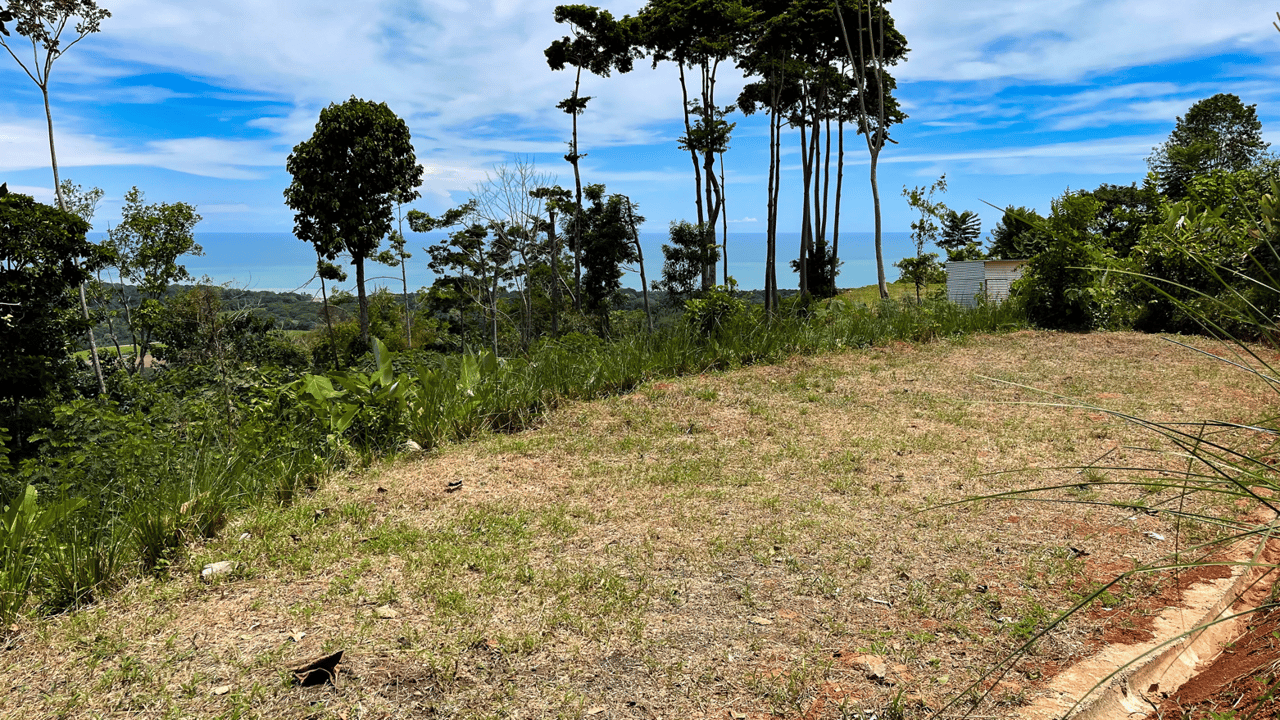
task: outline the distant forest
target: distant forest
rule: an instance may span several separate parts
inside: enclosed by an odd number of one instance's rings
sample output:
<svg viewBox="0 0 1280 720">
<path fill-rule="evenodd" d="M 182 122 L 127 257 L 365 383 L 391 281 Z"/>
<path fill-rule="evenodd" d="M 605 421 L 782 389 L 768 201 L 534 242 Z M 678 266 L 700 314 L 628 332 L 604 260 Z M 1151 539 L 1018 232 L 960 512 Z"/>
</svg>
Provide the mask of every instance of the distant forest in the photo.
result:
<svg viewBox="0 0 1280 720">
<path fill-rule="evenodd" d="M 306 331 L 319 328 L 323 323 L 320 299 L 303 293 L 262 291 L 221 288 L 223 305 L 233 311 L 247 311 L 271 319 L 276 329 L 291 331 Z M 118 295 L 122 287 L 130 306 L 136 307 L 141 302 L 135 286 L 105 283 L 103 288 L 108 290 L 104 305 L 108 313 L 122 311 Z M 624 311 L 643 311 L 643 298 L 639 289 L 623 288 L 617 309 Z M 752 304 L 764 304 L 764 290 L 739 291 L 739 297 Z M 657 312 L 665 309 L 666 292 L 651 290 L 649 294 L 650 302 Z M 167 300 L 193 289 L 193 285 L 173 285 L 168 289 Z M 331 299 L 337 307 L 343 307 L 355 301 L 348 293 L 340 293 Z M 100 338 L 109 337 L 110 329 L 105 318 L 95 326 L 95 335 Z M 117 323 L 116 331 L 125 343 L 129 332 L 123 323 Z M 416 294 L 410 294 L 409 304 L 412 309 L 417 310 L 418 300 Z M 784 298 L 795 294 L 796 290 L 781 290 L 779 294 Z M 393 293 L 398 302 L 403 302 L 403 294 Z M 517 297 L 518 293 L 509 291 L 506 296 Z"/>
</svg>

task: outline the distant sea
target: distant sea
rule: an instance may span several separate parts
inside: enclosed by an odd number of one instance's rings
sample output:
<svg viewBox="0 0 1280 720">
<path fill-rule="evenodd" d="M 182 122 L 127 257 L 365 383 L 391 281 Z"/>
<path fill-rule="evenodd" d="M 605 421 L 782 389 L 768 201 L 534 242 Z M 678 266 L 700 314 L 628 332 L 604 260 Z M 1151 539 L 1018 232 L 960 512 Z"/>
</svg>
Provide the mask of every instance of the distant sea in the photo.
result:
<svg viewBox="0 0 1280 720">
<path fill-rule="evenodd" d="M 245 289 L 319 293 L 319 281 L 314 279 L 316 257 L 310 245 L 298 240 L 289 232 L 197 233 L 195 237 L 204 250 L 204 256 L 184 258 L 183 263 L 197 280 L 206 276 L 216 284 L 226 284 Z M 730 231 L 728 238 L 729 271 L 743 290 L 763 288 L 766 237 L 765 233 L 737 233 Z M 841 270 L 836 283 L 841 287 L 859 287 L 876 282 L 873 237 L 871 232 L 842 232 L 840 240 Z M 432 284 L 435 275 L 427 268 L 428 257 L 424 247 L 439 242 L 441 235 L 411 234 L 408 238 L 408 251 L 412 256 L 406 264 L 410 291 Z M 798 255 L 799 233 L 778 233 L 778 279 L 780 288 L 796 288 L 799 280 L 788 263 Z M 899 275 L 892 263 L 915 252 L 907 232 L 885 232 L 883 238 L 886 275 L 891 282 Z M 665 233 L 641 232 L 641 240 L 647 277 L 651 281 L 660 277 L 663 259 L 661 245 L 669 240 Z M 375 285 L 400 289 L 400 269 L 369 263 L 366 272 Z M 639 288 L 640 280 L 637 271 L 624 275 L 623 286 Z M 354 283 L 354 269 L 348 267 L 349 285 Z"/>
</svg>

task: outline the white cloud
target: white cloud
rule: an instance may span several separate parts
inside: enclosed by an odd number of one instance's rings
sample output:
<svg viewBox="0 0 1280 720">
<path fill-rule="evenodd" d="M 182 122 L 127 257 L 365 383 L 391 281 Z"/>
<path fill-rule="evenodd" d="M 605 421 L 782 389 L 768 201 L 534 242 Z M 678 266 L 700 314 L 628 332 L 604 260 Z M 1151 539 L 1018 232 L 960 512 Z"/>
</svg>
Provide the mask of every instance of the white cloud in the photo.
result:
<svg viewBox="0 0 1280 720">
<path fill-rule="evenodd" d="M 947 172 L 958 172 L 960 168 L 969 173 L 1018 174 L 1089 173 L 1145 172 L 1145 159 L 1151 152 L 1152 147 L 1166 139 L 1160 136 L 1130 136 L 1107 139 L 1057 143 L 1018 147 L 994 147 L 960 151 L 931 153 L 887 153 L 880 158 L 881 164 L 926 164 L 951 169 Z M 931 168 L 926 174 L 938 175 Z M 859 160 L 856 164 L 865 164 L 867 160 Z"/>
<path fill-rule="evenodd" d="M 230 140 L 218 138 L 186 138 L 150 141 L 133 148 L 122 147 L 121 143 L 95 136 L 60 130 L 56 135 L 59 166 L 64 167 L 146 165 L 210 177 L 228 179 L 256 179 L 264 176 L 260 168 L 283 166 L 284 156 L 263 141 Z M 0 123 L 0 170 L 19 170 L 49 166 L 47 130 L 36 123 Z"/>
<path fill-rule="evenodd" d="M 753 223 L 758 222 L 758 218 L 748 217 L 744 217 L 736 220 L 734 219 L 730 219 L 726 222 L 732 223 Z"/>
<path fill-rule="evenodd" d="M 1274 4 L 1265 0 L 1233 0 L 1228 7 L 1209 9 L 1201 0 L 994 0 L 960 5 L 936 1 L 894 4 L 892 11 L 913 52 L 895 74 L 904 80 L 955 80 L 1016 79 L 1056 82 L 1073 81 L 1118 68 L 1166 62 L 1217 51 L 1243 49 L 1273 52 L 1280 46 L 1280 39 L 1269 23 L 1276 18 Z"/>
</svg>

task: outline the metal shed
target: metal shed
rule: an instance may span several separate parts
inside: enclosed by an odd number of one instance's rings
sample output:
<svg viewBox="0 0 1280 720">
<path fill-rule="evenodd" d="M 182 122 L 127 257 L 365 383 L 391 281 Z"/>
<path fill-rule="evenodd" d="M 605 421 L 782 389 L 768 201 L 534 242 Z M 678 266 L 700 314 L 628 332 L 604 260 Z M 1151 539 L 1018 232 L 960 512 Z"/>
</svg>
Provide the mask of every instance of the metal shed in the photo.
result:
<svg viewBox="0 0 1280 720">
<path fill-rule="evenodd" d="M 1009 298 L 1011 283 L 1021 277 L 1022 268 L 1028 260 L 974 260 L 972 261 L 951 261 L 946 263 L 947 277 L 947 296 L 949 300 L 966 307 L 976 307 L 979 297 L 985 297 L 990 301 L 999 302 Z"/>
</svg>

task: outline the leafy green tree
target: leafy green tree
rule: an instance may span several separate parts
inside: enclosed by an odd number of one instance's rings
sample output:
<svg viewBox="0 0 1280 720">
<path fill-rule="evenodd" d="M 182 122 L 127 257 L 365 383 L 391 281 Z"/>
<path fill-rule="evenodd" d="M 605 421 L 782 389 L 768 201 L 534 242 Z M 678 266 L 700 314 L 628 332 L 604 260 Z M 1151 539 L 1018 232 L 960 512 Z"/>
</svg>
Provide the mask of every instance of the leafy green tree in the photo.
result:
<svg viewBox="0 0 1280 720">
<path fill-rule="evenodd" d="M 535 187 L 529 194 L 543 202 L 549 219 L 540 228 L 547 236 L 547 253 L 550 259 L 549 272 L 549 287 L 551 330 L 553 336 L 560 335 L 560 317 L 563 306 L 563 288 L 564 284 L 560 267 L 561 257 L 561 248 L 557 230 L 557 214 L 564 215 L 574 213 L 581 203 L 574 203 L 569 192 L 558 185 Z M 572 292 L 575 307 L 580 307 L 577 295 L 579 288 L 575 287 Z"/>
<path fill-rule="evenodd" d="M 1098 248 L 1089 230 L 1098 213 L 1099 201 L 1080 193 L 1068 193 L 1054 201 L 1052 214 L 1045 220 L 1044 229 L 1049 239 L 1046 248 L 1030 260 L 1014 288 L 1025 304 L 1029 320 L 1047 329 L 1088 330 L 1109 324 L 1106 312 L 1108 305 L 1103 296 L 1109 290 L 1101 284 L 1104 274 L 1099 268 L 1106 266 L 1109 260 Z"/>
<path fill-rule="evenodd" d="M 919 218 L 910 223 L 912 240 L 916 247 L 918 257 L 923 256 L 926 244 L 937 244 L 942 236 L 942 230 L 938 222 L 950 211 L 942 201 L 933 199 L 936 193 L 944 193 L 947 189 L 946 177 L 944 173 L 938 180 L 928 186 L 919 186 L 909 189 L 904 186 L 902 193 L 909 205 L 919 213 Z"/>
<path fill-rule="evenodd" d="M 39 400 L 56 394 L 73 374 L 76 365 L 69 351 L 75 337 L 84 331 L 87 323 L 78 311 L 74 291 L 107 259 L 99 246 L 87 241 L 88 223 L 74 215 L 37 202 L 25 195 L 10 193 L 0 197 L 0 348 L 0 406 L 7 418 L 0 421 L 0 427 L 7 427 L 21 439 L 32 427 L 19 406 L 25 401 Z"/>
<path fill-rule="evenodd" d="M 1090 230 L 1119 257 L 1127 257 L 1138 242 L 1143 228 L 1150 225 L 1158 224 L 1162 221 L 1161 208 L 1162 199 L 1157 190 L 1154 178 L 1149 176 L 1141 188 L 1135 183 L 1127 186 L 1102 183 L 1097 189 L 1083 193 L 1099 201 L 1099 211 L 1095 224 Z"/>
<path fill-rule="evenodd" d="M 984 254 L 978 241 L 981 231 L 981 219 L 972 211 L 957 212 L 949 209 L 941 218 L 940 236 L 936 244 L 948 253 L 948 261 L 958 261 L 982 259 Z"/>
<path fill-rule="evenodd" d="M 136 186 L 125 195 L 125 203 L 121 211 L 121 222 L 108 230 L 108 244 L 121 280 L 135 284 L 141 299 L 136 307 L 130 307 L 121 286 L 120 299 L 125 309 L 127 323 L 135 346 L 130 371 L 136 373 L 143 368 L 149 352 L 155 328 L 162 322 L 164 311 L 163 301 L 170 284 L 194 279 L 178 259 L 185 255 L 203 256 L 203 249 L 195 240 L 193 232 L 196 224 L 202 219 L 193 206 L 183 202 L 144 204 L 145 196 Z M 114 342 L 120 352 L 118 336 Z"/>
<path fill-rule="evenodd" d="M 572 117 L 572 138 L 565 159 L 574 169 L 576 207 L 580 210 L 583 206 L 583 190 L 579 162 L 586 154 L 580 152 L 578 140 L 578 116 L 583 113 L 591 97 L 579 95 L 582 70 L 607 78 L 612 72 L 627 73 L 633 69 L 633 60 L 640 55 L 635 48 L 632 33 L 633 24 L 625 17 L 623 22 L 616 21 L 609 11 L 586 5 L 558 5 L 553 12 L 557 23 L 569 25 L 571 34 L 554 41 L 544 52 L 550 69 L 558 71 L 570 65 L 576 70 L 572 95 L 556 106 Z M 570 235 L 575 264 L 575 307 L 580 309 L 581 262 L 579 245 L 581 230 L 575 226 Z"/>
<path fill-rule="evenodd" d="M 678 307 L 701 291 L 702 271 L 708 263 L 714 264 L 718 258 L 719 251 L 714 242 L 709 240 L 706 233 L 700 226 L 684 221 L 671 221 L 669 233 L 671 243 L 662 245 L 664 260 L 661 280 L 654 281 L 653 290 L 666 292 L 665 305 Z"/>
<path fill-rule="evenodd" d="M 488 339 L 491 348 L 497 355 L 500 290 L 508 287 L 517 272 L 511 267 L 512 249 L 498 236 L 491 236 L 489 224 L 474 222 L 448 235 L 446 240 L 426 248 L 430 256 L 429 267 L 437 276 L 431 294 L 437 302 L 446 301 L 441 310 L 450 306 L 459 310 L 460 322 L 465 324 L 463 307 L 473 306 L 478 310 L 476 332 L 472 337 Z M 461 334 L 464 338 L 469 334 L 464 330 Z"/>
<path fill-rule="evenodd" d="M 1260 286 L 1276 279 L 1268 266 L 1274 264 L 1274 225 L 1258 221 L 1259 209 L 1264 219 L 1273 200 L 1260 192 L 1252 168 L 1232 173 L 1216 169 L 1190 180 L 1185 199 L 1162 206 L 1162 221 L 1145 226 L 1130 256 L 1134 272 L 1144 279 L 1131 285 L 1130 296 L 1136 310 L 1135 328 L 1151 332 L 1202 332 L 1204 320 L 1216 323 L 1229 332 L 1250 331 L 1247 327 L 1231 326 L 1228 309 L 1256 294 Z M 1274 291 L 1268 289 L 1261 301 L 1258 306 L 1275 305 Z"/>
<path fill-rule="evenodd" d="M 946 271 L 939 262 L 939 255 L 935 253 L 926 253 L 911 257 L 905 258 L 893 264 L 901 271 L 899 280 L 914 283 L 918 303 L 922 298 L 922 290 L 928 286 L 946 282 L 947 278 Z"/>
<path fill-rule="evenodd" d="M 1166 142 L 1155 148 L 1147 163 L 1158 178 L 1160 192 L 1177 201 L 1186 196 L 1190 181 L 1195 177 L 1214 170 L 1237 172 L 1252 166 L 1263 158 L 1269 146 L 1262 138 L 1262 125 L 1256 114 L 1256 105 L 1246 105 L 1234 94 L 1220 93 L 1195 103 L 1184 117 L 1177 117 L 1175 128 Z"/>
<path fill-rule="evenodd" d="M 609 313 L 619 301 L 624 264 L 635 262 L 638 258 L 636 246 L 633 242 L 633 223 L 643 222 L 643 218 L 635 215 L 633 206 L 628 199 L 620 195 L 605 196 L 605 185 L 592 183 L 583 192 L 590 203 L 584 210 L 583 262 L 584 268 L 582 291 L 587 308 L 597 314 L 602 334 L 609 333 Z"/>
<path fill-rule="evenodd" d="M 1034 209 L 1023 206 L 1018 207 L 1011 205 L 1005 209 L 1000 221 L 991 230 L 988 257 L 1001 260 L 1024 259 L 1032 258 L 1047 246 L 1048 237 L 1042 230 L 1043 219 Z"/>
<path fill-rule="evenodd" d="M 352 97 L 340 105 L 335 103 L 322 110 L 312 137 L 294 147 L 285 164 L 293 179 L 284 193 L 286 203 L 295 213 L 295 236 L 314 245 L 318 253 L 331 262 L 345 251 L 355 266 L 362 342 L 370 342 L 365 276 L 365 260 L 376 255 L 382 239 L 391 232 L 394 204 L 416 200 L 424 169 L 416 161 L 408 126 L 385 105 Z"/>
</svg>

